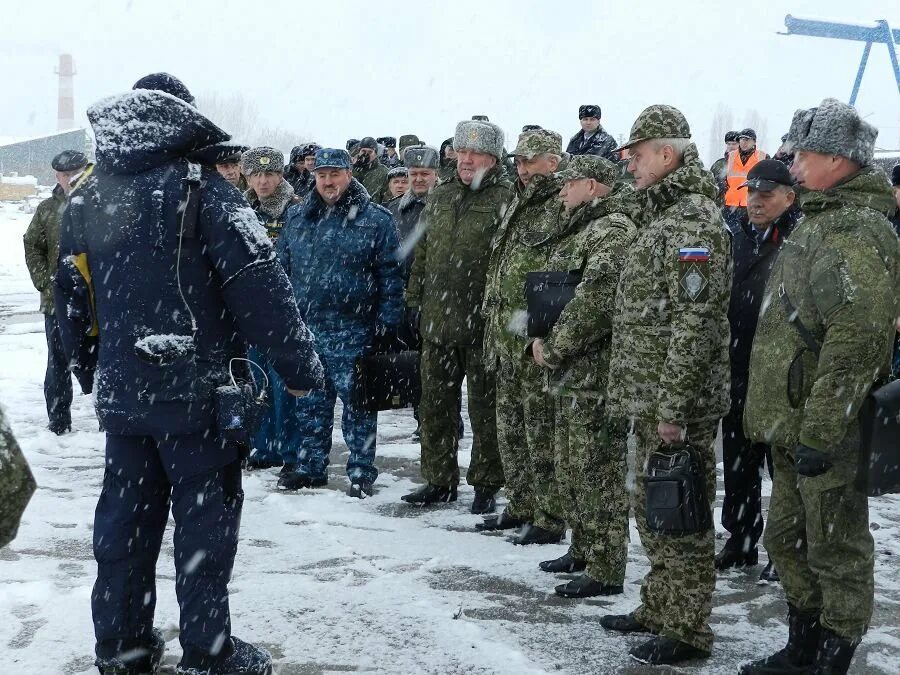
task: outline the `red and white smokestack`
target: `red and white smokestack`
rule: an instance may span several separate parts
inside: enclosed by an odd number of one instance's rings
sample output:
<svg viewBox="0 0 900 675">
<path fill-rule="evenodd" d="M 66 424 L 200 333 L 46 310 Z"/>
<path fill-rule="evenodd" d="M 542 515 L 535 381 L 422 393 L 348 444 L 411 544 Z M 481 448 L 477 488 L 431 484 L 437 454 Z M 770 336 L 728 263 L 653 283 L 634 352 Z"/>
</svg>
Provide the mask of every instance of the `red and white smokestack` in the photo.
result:
<svg viewBox="0 0 900 675">
<path fill-rule="evenodd" d="M 74 106 L 74 77 L 75 73 L 73 60 L 71 54 L 62 54 L 59 58 L 59 67 L 55 72 L 59 75 L 58 90 L 58 130 L 67 130 L 75 127 Z"/>
</svg>

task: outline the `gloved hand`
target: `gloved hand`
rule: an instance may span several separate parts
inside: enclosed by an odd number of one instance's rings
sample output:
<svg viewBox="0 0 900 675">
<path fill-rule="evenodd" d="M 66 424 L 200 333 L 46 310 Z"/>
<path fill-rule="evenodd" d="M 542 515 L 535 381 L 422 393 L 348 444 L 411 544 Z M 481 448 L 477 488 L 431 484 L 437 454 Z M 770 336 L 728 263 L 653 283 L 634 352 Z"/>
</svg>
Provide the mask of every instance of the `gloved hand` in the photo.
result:
<svg viewBox="0 0 900 675">
<path fill-rule="evenodd" d="M 399 336 L 397 327 L 393 326 L 388 326 L 381 324 L 376 324 L 375 332 L 374 353 L 379 354 L 386 354 L 393 353 L 398 351 Z"/>
<path fill-rule="evenodd" d="M 823 452 L 802 444 L 795 448 L 795 468 L 798 474 L 805 477 L 814 477 L 822 475 L 832 468 L 833 464 Z"/>
</svg>

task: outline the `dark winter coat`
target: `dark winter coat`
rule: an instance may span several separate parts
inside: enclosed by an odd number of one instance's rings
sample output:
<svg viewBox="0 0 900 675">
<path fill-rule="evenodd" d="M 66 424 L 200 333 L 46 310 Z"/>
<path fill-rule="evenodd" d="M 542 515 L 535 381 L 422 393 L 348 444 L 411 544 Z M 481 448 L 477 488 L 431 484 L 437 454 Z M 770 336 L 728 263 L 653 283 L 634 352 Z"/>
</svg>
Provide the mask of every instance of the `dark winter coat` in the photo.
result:
<svg viewBox="0 0 900 675">
<path fill-rule="evenodd" d="M 402 196 L 392 199 L 386 206 L 393 216 L 398 229 L 404 281 L 408 281 L 414 259 L 414 250 L 416 243 L 417 233 L 414 240 L 409 238 L 414 234 L 422 212 L 426 203 L 425 198 L 417 197 L 410 189 Z"/>
<path fill-rule="evenodd" d="M 390 211 L 371 201 L 364 187 L 353 179 L 348 190 L 334 206 L 329 207 L 314 190 L 303 203 L 288 210 L 286 226 L 278 242 L 279 256 L 293 286 L 301 314 L 318 337 L 322 332 L 352 331 L 358 338 L 371 344 L 376 324 L 393 327 L 398 325 L 403 314 L 403 280 L 398 253 L 398 234 Z"/>
<path fill-rule="evenodd" d="M 315 187 L 315 177 L 311 172 L 305 169 L 299 170 L 292 166 L 286 166 L 283 176 L 284 180 L 288 182 L 294 190 L 294 194 L 302 201 Z"/>
<path fill-rule="evenodd" d="M 51 196 L 39 204 L 23 237 L 26 263 L 33 285 L 41 293 L 40 312 L 51 316 L 54 312 L 52 285 L 52 279 L 57 269 L 61 213 L 66 203 L 66 197 L 62 188 L 56 185 Z"/>
<path fill-rule="evenodd" d="M 616 140 L 601 127 L 589 138 L 585 138 L 585 131 L 581 130 L 571 138 L 566 150 L 571 155 L 594 155 L 602 157 L 614 162 L 619 158 L 614 151 L 617 146 Z"/>
<path fill-rule="evenodd" d="M 208 166 L 202 170 L 198 213 L 194 219 L 181 217 L 186 199 L 187 152 L 229 137 L 189 105 L 163 92 L 139 90 L 100 101 L 88 110 L 97 145 L 97 164 L 91 175 L 73 191 L 63 218 L 60 245 L 60 263 L 86 256 L 92 277 L 99 334 L 99 353 L 96 371 L 96 408 L 107 433 L 132 435 L 189 434 L 211 429 L 215 420 L 214 390 L 229 381 L 229 359 L 246 355 L 245 338 L 256 346 L 292 389 L 307 390 L 322 386 L 323 373 L 311 335 L 301 320 L 286 276 L 278 264 L 273 247 L 243 196 Z M 62 330 L 73 331 L 74 297 L 56 305 Z"/>
<path fill-rule="evenodd" d="M 898 207 L 889 217 L 890 222 L 897 233 L 900 237 L 900 207 Z"/>
<path fill-rule="evenodd" d="M 792 232 L 800 216 L 799 211 L 792 208 L 775 221 L 769 236 L 762 244 L 758 244 L 753 233 L 753 226 L 745 215 L 732 240 L 733 268 L 732 290 L 728 315 L 731 333 L 730 351 L 732 409 L 742 409 L 746 395 L 751 349 L 768 278 L 785 238 Z"/>
</svg>

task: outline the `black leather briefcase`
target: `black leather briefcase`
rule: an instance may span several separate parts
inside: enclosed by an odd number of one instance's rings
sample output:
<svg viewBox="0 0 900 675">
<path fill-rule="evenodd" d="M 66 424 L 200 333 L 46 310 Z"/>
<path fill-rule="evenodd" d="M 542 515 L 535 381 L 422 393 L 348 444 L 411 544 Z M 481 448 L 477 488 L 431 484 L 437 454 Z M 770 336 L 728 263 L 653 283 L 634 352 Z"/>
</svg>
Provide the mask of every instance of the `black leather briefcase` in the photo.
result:
<svg viewBox="0 0 900 675">
<path fill-rule="evenodd" d="M 862 446 L 860 455 L 861 463 L 858 478 L 861 483 L 860 488 L 864 490 L 871 496 L 900 492 L 900 380 L 895 380 L 872 391 L 865 401 L 860 411 L 859 418 Z"/>
<path fill-rule="evenodd" d="M 581 281 L 582 275 L 580 271 L 568 272 L 526 272 L 526 281 L 524 290 L 528 314 L 527 331 L 528 337 L 541 338 L 546 337 L 560 316 L 567 303 L 574 297 L 576 288 Z"/>
<path fill-rule="evenodd" d="M 373 354 L 361 357 L 356 361 L 356 385 L 355 390 L 357 403 L 371 412 L 412 407 L 418 404 L 421 393 L 419 351 L 402 351 L 397 353 Z"/>
</svg>

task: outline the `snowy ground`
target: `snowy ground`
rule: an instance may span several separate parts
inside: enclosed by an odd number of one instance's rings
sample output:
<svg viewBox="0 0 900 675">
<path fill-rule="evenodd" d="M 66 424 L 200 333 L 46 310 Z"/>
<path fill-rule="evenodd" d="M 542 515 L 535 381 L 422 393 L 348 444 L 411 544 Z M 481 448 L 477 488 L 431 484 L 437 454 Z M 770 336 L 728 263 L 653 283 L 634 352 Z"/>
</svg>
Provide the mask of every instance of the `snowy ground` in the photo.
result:
<svg viewBox="0 0 900 675">
<path fill-rule="evenodd" d="M 282 674 L 343 673 L 623 673 L 672 672 L 735 673 L 737 664 L 780 648 L 786 634 L 781 587 L 757 585 L 758 568 L 724 574 L 718 581 L 712 621 L 717 640 L 711 659 L 680 671 L 646 668 L 628 659 L 627 649 L 645 638 L 608 635 L 597 623 L 603 613 L 628 611 L 638 603 L 639 582 L 647 567 L 633 527 L 625 595 L 609 600 L 567 601 L 552 594 L 557 578 L 537 570 L 538 561 L 563 554 L 565 546 L 514 547 L 502 537 L 477 534 L 472 529 L 478 518 L 467 513 L 473 491 L 464 486 L 459 503 L 436 509 L 407 508 L 398 499 L 418 481 L 418 446 L 409 442 L 414 420 L 406 410 L 379 418 L 379 493 L 363 502 L 344 496 L 346 447 L 336 430 L 330 488 L 296 494 L 275 492 L 275 471 L 245 475 L 246 498 L 240 546 L 231 588 L 234 634 L 269 647 Z M 101 481 L 103 437 L 98 431 L 89 397 L 75 397 L 74 433 L 58 438 L 47 431 L 42 390 L 45 347 L 37 294 L 30 285 L 21 250 L 21 237 L 30 218 L 11 204 L 0 205 L 0 397 L 40 485 L 15 540 L 0 556 L 0 673 L 91 673 L 93 641 L 89 600 L 95 569 L 91 549 L 93 509 Z M 853 673 L 900 673 L 900 498 L 871 500 L 877 554 L 876 613 Z M 157 620 L 168 640 L 167 664 L 176 664 L 179 651 L 170 528 L 160 561 Z"/>
</svg>

